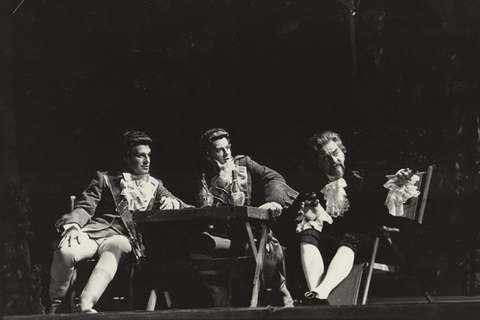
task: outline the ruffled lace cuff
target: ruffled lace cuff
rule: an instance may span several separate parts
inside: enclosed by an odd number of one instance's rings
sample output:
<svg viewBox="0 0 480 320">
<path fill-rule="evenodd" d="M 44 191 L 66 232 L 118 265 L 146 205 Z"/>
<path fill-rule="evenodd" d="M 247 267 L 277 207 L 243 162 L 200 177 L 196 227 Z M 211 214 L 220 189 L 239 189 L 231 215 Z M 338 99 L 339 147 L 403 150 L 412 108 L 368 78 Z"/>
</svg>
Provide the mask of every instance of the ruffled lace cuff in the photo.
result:
<svg viewBox="0 0 480 320">
<path fill-rule="evenodd" d="M 296 229 L 296 232 L 299 233 L 307 229 L 315 229 L 321 232 L 322 231 L 324 222 L 327 222 L 328 224 L 332 224 L 333 220 L 331 216 L 326 212 L 319 203 L 316 207 L 312 208 L 313 207 L 309 207 L 305 213 L 306 208 L 302 206 L 302 208 L 298 211 L 299 215 L 296 219 L 298 222 Z"/>
<path fill-rule="evenodd" d="M 398 186 L 396 183 L 397 178 L 395 177 L 392 178 L 383 185 L 385 188 L 390 190 L 387 196 L 385 203 L 388 209 L 390 214 L 394 216 L 403 216 L 403 204 L 409 199 L 413 197 L 417 197 L 420 193 L 415 185 L 415 183 L 419 181 L 420 177 L 414 174 L 406 184 L 402 186 Z"/>
</svg>

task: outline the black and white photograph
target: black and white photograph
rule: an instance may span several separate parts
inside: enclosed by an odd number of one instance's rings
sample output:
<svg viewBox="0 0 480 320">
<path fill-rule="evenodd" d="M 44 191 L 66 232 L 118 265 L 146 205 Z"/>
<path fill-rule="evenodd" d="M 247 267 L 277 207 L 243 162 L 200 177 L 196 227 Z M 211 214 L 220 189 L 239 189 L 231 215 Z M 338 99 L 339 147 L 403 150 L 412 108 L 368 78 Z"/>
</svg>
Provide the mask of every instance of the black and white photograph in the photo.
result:
<svg viewBox="0 0 480 320">
<path fill-rule="evenodd" d="M 0 60 L 1 236 L 0 316 L 8 319 L 478 319 L 480 307 L 480 0 L 125 0 L 0 0 Z"/>
</svg>

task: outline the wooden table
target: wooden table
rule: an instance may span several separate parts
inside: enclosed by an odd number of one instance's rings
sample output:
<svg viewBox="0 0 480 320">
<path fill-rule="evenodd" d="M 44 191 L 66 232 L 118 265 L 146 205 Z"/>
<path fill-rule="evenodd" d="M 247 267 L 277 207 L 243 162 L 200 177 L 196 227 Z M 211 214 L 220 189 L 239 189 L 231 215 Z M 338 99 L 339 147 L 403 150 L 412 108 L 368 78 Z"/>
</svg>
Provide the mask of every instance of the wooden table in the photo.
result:
<svg viewBox="0 0 480 320">
<path fill-rule="evenodd" d="M 221 207 L 191 208 L 187 209 L 169 210 L 138 211 L 133 213 L 133 218 L 136 223 L 141 224 L 147 224 L 154 223 L 187 221 L 198 222 L 213 222 L 221 220 L 237 220 L 245 226 L 245 231 L 248 237 L 249 242 L 252 254 L 255 260 L 255 269 L 250 307 L 257 307 L 260 288 L 263 281 L 263 269 L 265 254 L 268 231 L 267 222 L 271 217 L 270 210 L 260 209 L 256 207 L 245 206 L 237 207 L 223 206 Z M 261 229 L 261 236 L 260 243 L 257 250 L 250 222 L 252 220 L 260 221 Z M 147 308 L 147 310 L 154 311 L 156 302 L 156 292 L 152 290 Z"/>
</svg>

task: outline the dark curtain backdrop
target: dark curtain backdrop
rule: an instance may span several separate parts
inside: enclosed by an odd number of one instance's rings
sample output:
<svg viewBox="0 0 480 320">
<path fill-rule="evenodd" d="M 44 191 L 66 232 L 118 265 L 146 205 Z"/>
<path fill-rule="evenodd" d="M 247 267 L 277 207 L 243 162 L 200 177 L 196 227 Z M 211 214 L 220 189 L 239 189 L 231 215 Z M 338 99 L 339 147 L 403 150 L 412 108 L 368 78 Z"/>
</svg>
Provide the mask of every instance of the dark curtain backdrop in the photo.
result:
<svg viewBox="0 0 480 320">
<path fill-rule="evenodd" d="M 355 13 L 357 82 L 353 76 L 348 7 L 337 1 L 255 1 L 190 1 L 182 0 L 114 1 L 28 0 L 16 9 L 20 1 L 3 1 L 5 58 L 2 64 L 3 104 L 14 109 L 16 130 L 15 147 L 22 187 L 29 192 L 33 212 L 30 218 L 34 233 L 32 259 L 47 266 L 51 262 L 47 243 L 54 237 L 53 222 L 69 208 L 69 194 L 78 195 L 87 185 L 95 171 L 109 169 L 116 144 L 122 132 L 132 129 L 145 131 L 154 138 L 152 170 L 174 194 L 192 204 L 197 186 L 195 163 L 198 159 L 197 140 L 210 127 L 223 127 L 231 133 L 234 154 L 249 154 L 253 159 L 282 173 L 294 188 L 301 189 L 302 180 L 309 168 L 305 145 L 310 136 L 324 128 L 339 132 L 345 141 L 350 166 L 368 169 L 381 177 L 402 167 L 417 168 L 432 162 L 437 166 L 426 216 L 426 224 L 437 229 L 436 247 L 443 274 L 453 284 L 438 289 L 438 294 L 455 292 L 461 284 L 461 248 L 477 232 L 478 192 L 478 148 L 473 146 L 452 155 L 455 151 L 475 144 L 479 138 L 479 110 L 480 2 L 472 0 L 361 0 Z"/>
</svg>

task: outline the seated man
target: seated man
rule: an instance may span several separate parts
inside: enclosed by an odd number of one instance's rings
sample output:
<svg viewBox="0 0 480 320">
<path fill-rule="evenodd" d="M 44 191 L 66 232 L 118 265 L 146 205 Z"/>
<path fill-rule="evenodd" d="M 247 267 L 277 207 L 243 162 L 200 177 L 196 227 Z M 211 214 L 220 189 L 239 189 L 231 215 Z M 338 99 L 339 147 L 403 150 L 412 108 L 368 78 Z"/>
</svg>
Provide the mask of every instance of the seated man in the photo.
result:
<svg viewBox="0 0 480 320">
<path fill-rule="evenodd" d="M 366 234 L 371 234 L 375 226 L 392 220 L 385 208 L 376 207 L 371 194 L 362 194 L 363 171 L 345 171 L 345 156 L 346 150 L 338 134 L 330 131 L 323 131 L 310 138 L 308 145 L 315 154 L 318 165 L 323 173 L 320 178 L 321 182 L 323 197 L 321 205 L 315 195 L 302 203 L 302 207 L 299 212 L 297 231 L 300 235 L 300 253 L 302 266 L 309 291 L 305 293 L 305 297 L 315 304 L 328 304 L 328 296 L 337 285 L 348 276 L 353 266 L 355 255 L 364 249 L 367 238 Z M 393 179 L 398 187 L 409 183 L 412 175 L 410 170 L 400 170 Z M 401 221 L 396 221 L 393 225 L 399 225 Z"/>
<path fill-rule="evenodd" d="M 93 307 L 115 275 L 119 263 L 131 254 L 133 249 L 136 257 L 143 256 L 142 247 L 137 238 L 134 228 L 129 222 L 127 214 L 131 216 L 130 211 L 143 210 L 149 210 L 153 208 L 168 209 L 176 209 L 188 206 L 169 192 L 160 181 L 150 175 L 150 160 L 152 139 L 142 132 L 136 131 L 129 131 L 123 135 L 124 139 L 123 160 L 123 170 L 118 172 L 96 172 L 95 177 L 76 203 L 73 211 L 62 216 L 56 223 L 57 229 L 62 232 L 61 237 L 55 244 L 56 248 L 51 268 L 51 279 L 49 292 L 51 303 L 50 313 L 55 313 L 60 305 L 69 287 L 76 263 L 98 255 L 98 261 L 80 297 L 78 311 L 89 313 L 96 313 Z M 129 210 L 121 210 L 122 206 Z"/>
<path fill-rule="evenodd" d="M 224 129 L 214 128 L 204 133 L 201 138 L 201 147 L 209 164 L 205 172 L 207 179 L 210 183 L 209 190 L 213 196 L 214 205 L 242 205 L 241 203 L 232 203 L 231 194 L 232 180 L 237 179 L 244 200 L 243 205 L 252 205 L 252 196 L 253 180 L 259 179 L 263 184 L 265 201 L 260 208 L 273 210 L 275 216 L 279 216 L 284 208 L 288 208 L 299 194 L 286 184 L 284 178 L 277 172 L 265 166 L 258 164 L 249 157 L 244 155 L 232 156 L 229 134 Z M 270 229 L 268 238 L 266 259 L 264 272 L 265 276 L 276 274 L 278 281 L 275 285 L 282 295 L 284 306 L 293 306 L 293 301 L 285 285 L 285 274 L 283 268 L 283 253 L 281 248 Z M 206 251 L 210 253 L 216 250 L 229 249 L 231 242 L 225 231 L 216 225 L 208 232 L 203 233 L 204 237 L 202 244 L 210 244 Z M 229 302 L 220 299 L 216 299 L 215 294 L 220 288 L 211 286 L 214 291 L 214 306 L 228 306 Z M 269 265 L 272 271 L 266 271 Z"/>
</svg>

